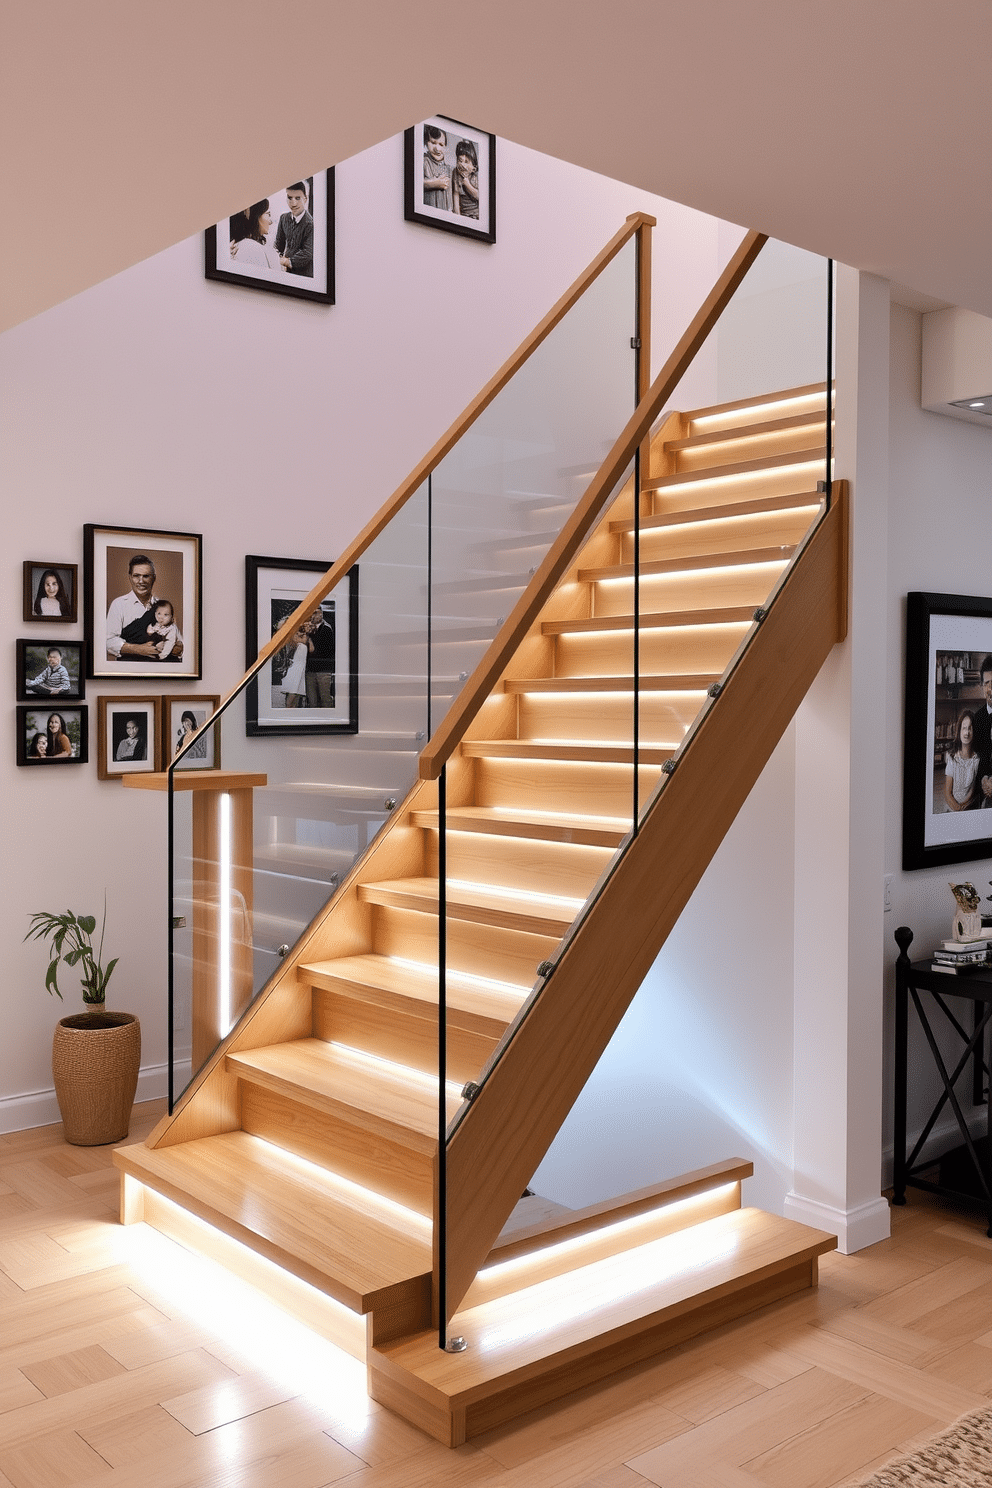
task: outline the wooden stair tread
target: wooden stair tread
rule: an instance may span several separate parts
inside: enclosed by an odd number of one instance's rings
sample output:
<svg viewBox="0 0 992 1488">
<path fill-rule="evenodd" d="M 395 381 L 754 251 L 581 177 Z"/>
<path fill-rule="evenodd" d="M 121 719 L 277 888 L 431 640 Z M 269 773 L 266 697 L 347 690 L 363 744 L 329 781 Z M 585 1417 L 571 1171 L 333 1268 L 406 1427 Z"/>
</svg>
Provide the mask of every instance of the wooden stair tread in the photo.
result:
<svg viewBox="0 0 992 1488">
<path fill-rule="evenodd" d="M 786 563 L 795 553 L 796 544 L 789 544 L 699 555 L 671 559 L 642 561 L 639 566 L 641 577 L 718 568 L 737 567 L 772 562 Z M 577 576 L 580 582 L 595 582 L 603 580 L 634 577 L 634 563 L 626 563 L 589 569 L 580 569 Z"/>
<path fill-rule="evenodd" d="M 641 629 L 690 627 L 723 624 L 752 623 L 754 615 L 754 605 L 742 605 L 646 613 L 641 613 L 637 621 Z M 636 617 L 629 615 L 613 615 L 577 620 L 548 621 L 542 623 L 541 633 L 548 636 L 625 631 L 634 631 Z"/>
<path fill-rule="evenodd" d="M 227 1068 L 237 1076 L 311 1108 L 335 1115 L 355 1126 L 390 1138 L 420 1152 L 434 1152 L 437 1141 L 438 1111 L 437 1083 L 419 1073 L 311 1037 L 227 1055 Z M 451 1115 L 458 1108 L 458 1098 L 451 1096 Z"/>
<path fill-rule="evenodd" d="M 244 1132 L 230 1132 L 154 1150 L 138 1145 L 117 1150 L 113 1158 L 118 1167 L 359 1313 L 419 1290 L 432 1265 L 430 1226 L 422 1221 L 404 1230 L 405 1217 L 371 1195 Z"/>
<path fill-rule="evenodd" d="M 826 446 L 822 439 L 815 444 L 806 446 L 781 454 L 763 456 L 716 466 L 707 467 L 646 479 L 642 483 L 642 490 L 662 490 L 706 482 L 718 481 L 740 475 L 759 475 L 766 471 L 771 472 L 783 467 L 808 463 L 826 459 Z"/>
<path fill-rule="evenodd" d="M 448 808 L 446 815 L 449 830 L 616 848 L 630 829 L 629 821 L 613 817 L 574 817 L 561 814 L 513 811 L 488 807 L 471 806 Z M 415 809 L 411 814 L 412 824 L 439 831 L 439 812 Z"/>
<path fill-rule="evenodd" d="M 827 384 L 822 382 L 783 389 L 765 394 L 697 408 L 685 413 L 683 416 L 689 424 L 705 418 L 721 417 L 753 408 L 757 409 L 780 403 L 792 401 L 822 399 L 822 407 L 825 408 Z"/>
<path fill-rule="evenodd" d="M 375 1353 L 417 1383 L 424 1398 L 448 1406 L 460 1406 L 558 1368 L 598 1348 L 670 1318 L 676 1318 L 835 1248 L 836 1237 L 752 1208 L 722 1215 L 682 1232 L 651 1241 L 647 1245 L 454 1315 L 448 1331 L 468 1340 L 467 1351 L 453 1355 L 438 1349 L 436 1332 L 424 1333 L 381 1346 Z"/>
<path fill-rule="evenodd" d="M 382 1007 L 408 1012 L 410 1002 L 426 1007 L 423 1016 L 436 1018 L 438 1002 L 438 971 L 436 967 L 420 967 L 375 954 L 367 954 L 308 963 L 298 967 L 298 975 L 312 986 L 344 995 L 353 995 Z M 530 992 L 530 986 L 514 989 L 498 983 L 482 989 L 480 979 L 468 980 L 449 967 L 446 974 L 446 1001 L 448 1025 L 499 1038 Z"/>
<path fill-rule="evenodd" d="M 506 679 L 503 685 L 506 692 L 512 694 L 543 693 L 586 693 L 633 692 L 634 683 L 633 676 L 596 676 L 580 675 L 527 679 Z M 685 692 L 704 691 L 722 677 L 720 672 L 658 675 L 640 674 L 638 688 L 642 691 Z"/>
<path fill-rule="evenodd" d="M 721 428 L 664 442 L 663 449 L 667 452 L 676 452 L 696 449 L 719 443 L 742 441 L 767 434 L 787 432 L 794 429 L 810 428 L 824 424 L 826 413 L 825 407 L 778 418 L 735 425 L 726 425 Z"/>
<path fill-rule="evenodd" d="M 640 518 L 641 533 L 676 526 L 682 526 L 795 509 L 800 510 L 819 505 L 823 499 L 822 494 L 815 491 L 806 491 L 798 493 L 788 493 L 757 498 L 736 502 L 730 501 L 699 508 L 655 514 Z M 633 518 L 610 522 L 610 533 L 619 534 L 635 531 L 635 522 Z"/>
<path fill-rule="evenodd" d="M 483 885 L 456 885 L 448 882 L 446 904 L 448 918 L 527 931 L 538 934 L 561 936 L 568 930 L 582 907 L 584 900 L 500 890 Z M 438 880 L 430 878 L 411 878 L 360 885 L 358 890 L 359 897 L 370 903 L 434 914 L 438 912 Z"/>
<path fill-rule="evenodd" d="M 634 761 L 633 747 L 606 743 L 589 743 L 562 741 L 545 742 L 516 739 L 487 740 L 464 741 L 461 746 L 462 756 L 474 758 L 510 758 L 524 760 L 568 761 L 631 765 Z M 642 745 L 637 752 L 641 766 L 659 766 L 675 752 L 682 739 L 669 743 Z"/>
</svg>

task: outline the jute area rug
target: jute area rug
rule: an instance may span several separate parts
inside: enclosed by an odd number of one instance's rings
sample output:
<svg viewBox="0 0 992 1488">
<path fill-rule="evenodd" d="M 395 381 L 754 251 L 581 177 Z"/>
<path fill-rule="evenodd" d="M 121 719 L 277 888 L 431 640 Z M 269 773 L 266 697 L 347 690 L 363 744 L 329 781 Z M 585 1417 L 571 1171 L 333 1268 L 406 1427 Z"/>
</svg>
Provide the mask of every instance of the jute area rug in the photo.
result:
<svg viewBox="0 0 992 1488">
<path fill-rule="evenodd" d="M 858 1483 L 857 1488 L 989 1488 L 992 1483 L 992 1407 L 968 1414 L 918 1452 L 895 1461 Z"/>
</svg>

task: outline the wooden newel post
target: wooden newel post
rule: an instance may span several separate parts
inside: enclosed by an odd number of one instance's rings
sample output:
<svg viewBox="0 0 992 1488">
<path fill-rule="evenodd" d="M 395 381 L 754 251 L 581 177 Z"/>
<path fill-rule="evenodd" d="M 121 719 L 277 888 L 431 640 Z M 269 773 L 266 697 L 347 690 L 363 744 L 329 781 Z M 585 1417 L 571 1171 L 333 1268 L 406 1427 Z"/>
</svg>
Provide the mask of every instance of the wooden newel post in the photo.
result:
<svg viewBox="0 0 992 1488">
<path fill-rule="evenodd" d="M 909 927 L 903 926 L 896 929 L 894 933 L 900 951 L 896 965 L 895 1050 L 894 1076 L 893 1171 L 894 1205 L 905 1205 L 906 1177 L 907 1075 L 908 1040 L 908 988 L 907 975 L 910 965 L 909 948 L 913 939 L 913 933 Z"/>
<path fill-rule="evenodd" d="M 236 1022 L 251 1000 L 253 988 L 253 789 L 267 784 L 267 775 L 218 770 L 188 770 L 174 773 L 173 791 L 192 791 L 192 966 L 191 1051 L 193 1072 L 199 1069 Z M 127 787 L 168 792 L 168 773 L 147 773 L 123 777 Z"/>
</svg>

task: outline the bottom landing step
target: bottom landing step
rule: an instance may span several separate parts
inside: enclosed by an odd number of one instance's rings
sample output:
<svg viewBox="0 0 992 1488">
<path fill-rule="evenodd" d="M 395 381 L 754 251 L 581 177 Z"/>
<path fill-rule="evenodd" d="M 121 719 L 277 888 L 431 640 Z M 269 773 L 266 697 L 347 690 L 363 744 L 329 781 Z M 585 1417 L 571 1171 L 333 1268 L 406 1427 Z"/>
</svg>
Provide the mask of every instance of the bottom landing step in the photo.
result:
<svg viewBox="0 0 992 1488">
<path fill-rule="evenodd" d="M 783 1297 L 816 1285 L 818 1256 L 837 1247 L 835 1236 L 752 1208 L 721 1215 L 685 1230 L 454 1315 L 447 1334 L 464 1337 L 468 1348 L 458 1354 L 441 1351 L 436 1332 L 418 1334 L 369 1350 L 369 1387 L 372 1397 L 447 1445 L 454 1446 L 493 1427 Z"/>
</svg>

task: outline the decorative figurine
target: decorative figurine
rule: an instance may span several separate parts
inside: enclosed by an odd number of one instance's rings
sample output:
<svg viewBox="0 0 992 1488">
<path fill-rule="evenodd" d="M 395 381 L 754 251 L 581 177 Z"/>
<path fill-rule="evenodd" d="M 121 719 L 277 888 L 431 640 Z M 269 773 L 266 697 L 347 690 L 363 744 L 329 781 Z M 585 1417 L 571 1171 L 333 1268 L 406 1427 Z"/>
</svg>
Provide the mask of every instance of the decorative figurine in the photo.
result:
<svg viewBox="0 0 992 1488">
<path fill-rule="evenodd" d="M 957 906 L 953 919 L 952 938 L 958 942 L 971 941 L 981 938 L 982 931 L 981 897 L 970 882 L 950 884 Z"/>
</svg>

